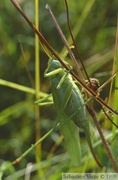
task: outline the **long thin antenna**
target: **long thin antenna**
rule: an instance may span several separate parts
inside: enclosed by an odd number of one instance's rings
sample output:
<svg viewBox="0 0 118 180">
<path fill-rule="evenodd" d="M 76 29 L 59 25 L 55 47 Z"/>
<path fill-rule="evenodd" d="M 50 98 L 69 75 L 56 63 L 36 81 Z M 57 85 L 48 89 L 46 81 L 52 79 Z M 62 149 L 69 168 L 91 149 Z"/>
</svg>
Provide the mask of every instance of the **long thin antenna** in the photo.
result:
<svg viewBox="0 0 118 180">
<path fill-rule="evenodd" d="M 46 8 L 48 11 L 57 29 L 59 34 L 60 34 L 60 36 L 62 40 L 68 51 L 71 58 L 74 62 L 76 67 L 77 67 L 77 71 L 80 79 L 81 78 L 84 82 L 84 79 L 82 73 L 78 64 L 72 51 L 68 44 L 68 43 L 62 31 L 62 30 L 59 25 L 51 9 L 49 5 L 47 3 Z"/>
<path fill-rule="evenodd" d="M 67 19 L 68 26 L 71 37 L 72 40 L 77 54 L 80 61 L 83 69 L 88 80 L 91 85 L 91 82 L 85 67 L 80 55 L 79 50 L 78 52 L 78 48 L 76 44 L 75 40 L 73 36 L 71 25 L 70 23 L 69 12 L 67 0 L 65 0 L 66 9 Z M 79 67 L 77 66 L 76 66 L 77 68 Z"/>
</svg>

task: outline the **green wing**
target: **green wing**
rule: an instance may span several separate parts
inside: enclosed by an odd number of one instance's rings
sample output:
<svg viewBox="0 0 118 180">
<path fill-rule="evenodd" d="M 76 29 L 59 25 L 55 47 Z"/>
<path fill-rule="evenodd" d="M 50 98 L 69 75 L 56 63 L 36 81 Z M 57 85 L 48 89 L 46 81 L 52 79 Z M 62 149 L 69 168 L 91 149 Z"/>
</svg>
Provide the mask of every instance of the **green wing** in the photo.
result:
<svg viewBox="0 0 118 180">
<path fill-rule="evenodd" d="M 70 120 L 64 112 L 64 109 L 67 104 L 68 101 L 72 92 L 72 88 L 70 87 L 68 87 L 65 93 L 65 97 L 60 101 L 56 92 L 52 87 L 52 92 L 55 106 L 58 114 L 58 118 L 60 125 L 64 138 L 67 149 L 70 156 L 71 160 L 75 166 L 78 166 L 80 164 L 81 158 L 80 140 L 79 137 L 79 129 L 71 119 Z M 61 105 L 60 103 L 61 101 Z"/>
</svg>

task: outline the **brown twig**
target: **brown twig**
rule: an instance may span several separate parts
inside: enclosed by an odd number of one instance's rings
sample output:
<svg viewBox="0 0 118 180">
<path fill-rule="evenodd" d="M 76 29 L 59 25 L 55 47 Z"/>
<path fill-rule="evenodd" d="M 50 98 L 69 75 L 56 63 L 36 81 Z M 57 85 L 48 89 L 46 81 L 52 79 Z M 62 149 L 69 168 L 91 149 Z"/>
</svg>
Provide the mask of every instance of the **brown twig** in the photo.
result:
<svg viewBox="0 0 118 180">
<path fill-rule="evenodd" d="M 87 105 L 87 109 L 90 114 L 92 117 L 96 126 L 102 141 L 105 148 L 108 156 L 110 160 L 115 171 L 118 173 L 118 167 L 116 163 L 115 159 L 111 151 L 105 138 L 102 131 L 97 119 L 95 112 L 92 108 L 91 110 Z"/>
</svg>

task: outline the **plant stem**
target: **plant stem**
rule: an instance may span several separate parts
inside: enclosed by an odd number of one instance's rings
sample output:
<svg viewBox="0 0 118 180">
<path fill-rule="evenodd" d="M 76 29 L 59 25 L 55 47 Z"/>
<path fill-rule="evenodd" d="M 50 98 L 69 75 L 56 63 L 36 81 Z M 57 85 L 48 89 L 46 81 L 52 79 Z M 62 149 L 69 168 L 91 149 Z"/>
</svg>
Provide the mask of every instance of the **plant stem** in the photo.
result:
<svg viewBox="0 0 118 180">
<path fill-rule="evenodd" d="M 39 98 L 40 84 L 40 65 L 39 60 L 40 62 L 39 51 L 39 44 L 38 37 L 35 33 L 35 85 L 36 95 L 36 99 L 37 101 L 40 97 Z M 35 120 L 36 137 L 36 141 L 41 138 L 40 133 L 40 107 L 36 105 L 35 106 L 35 118 L 36 122 Z M 39 28 L 39 10 L 38 12 L 39 6 L 39 1 L 37 0 L 35 0 L 35 25 L 38 30 Z M 36 158 L 38 161 L 41 157 L 41 144 L 37 146 L 36 149 Z"/>
<path fill-rule="evenodd" d="M 93 119 L 98 131 L 101 138 L 104 146 L 106 150 L 108 156 L 110 160 L 115 171 L 118 173 L 118 167 L 116 163 L 115 159 L 111 151 L 105 138 L 102 131 L 100 126 L 97 120 L 96 114 L 95 114 L 94 110 L 87 107 L 88 110 Z"/>
<path fill-rule="evenodd" d="M 0 79 L 0 85 L 15 89 L 21 91 L 34 95 L 36 94 L 36 93 L 35 89 L 24 86 L 16 83 L 11 82 L 6 80 Z M 38 95 L 41 95 L 39 96 L 44 98 L 47 97 L 48 94 L 40 91 L 39 90 Z M 52 98 L 50 97 L 47 99 L 52 101 Z"/>
<path fill-rule="evenodd" d="M 34 144 L 32 144 L 30 148 L 22 154 L 22 155 L 12 162 L 8 168 L 12 165 L 14 165 L 18 163 L 26 156 L 35 148 L 37 148 L 35 147 L 39 144 L 51 134 L 54 130 L 53 128 L 49 131 L 40 139 Z M 5 168 L 5 170 L 6 170 L 6 169 Z"/>
</svg>

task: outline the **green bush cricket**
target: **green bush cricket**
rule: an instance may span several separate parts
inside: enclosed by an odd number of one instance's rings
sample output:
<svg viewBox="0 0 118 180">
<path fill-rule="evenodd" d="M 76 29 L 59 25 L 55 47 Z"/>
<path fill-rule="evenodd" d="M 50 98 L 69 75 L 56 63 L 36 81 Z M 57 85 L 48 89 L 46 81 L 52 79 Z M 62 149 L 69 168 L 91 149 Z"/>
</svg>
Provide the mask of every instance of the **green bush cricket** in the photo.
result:
<svg viewBox="0 0 118 180">
<path fill-rule="evenodd" d="M 97 118 L 92 105 L 91 102 L 88 106 L 87 104 L 87 109 L 90 114 L 92 117 L 96 126 L 103 143 L 106 150 L 107 154 L 109 157 L 113 166 L 115 171 L 118 172 L 118 167 L 116 163 L 115 159 L 107 143 L 103 134 L 100 126 L 97 120 Z M 57 29 L 60 36 L 68 51 L 70 56 L 74 62 L 76 67 L 77 67 L 77 71 L 79 76 L 80 76 L 79 82 L 80 82 L 80 80 L 83 85 L 83 87 L 85 87 L 84 85 L 85 85 L 83 80 L 83 76 L 81 76 L 80 68 L 79 67 L 73 54 L 70 49 L 67 41 L 54 15 L 49 6 L 50 5 L 46 5 L 46 9 L 47 9 Z M 67 13 L 67 20 L 70 33 L 71 37 L 75 47 L 76 47 L 76 51 L 81 62 L 82 66 L 83 68 L 84 66 L 84 65 L 81 59 L 78 51 L 77 48 L 73 35 L 71 31 L 70 22 L 69 20 L 68 5 L 66 0 L 65 1 Z M 88 84 L 90 84 L 86 87 L 91 87 L 90 88 L 89 92 L 87 88 L 85 88 L 85 93 L 89 99 L 89 96 L 88 92 L 90 93 L 92 89 L 92 94 L 97 90 L 95 86 L 96 82 L 94 85 L 92 82 L 89 78 L 85 68 L 84 69 L 88 79 Z M 100 104 L 104 105 L 112 112 L 114 111 L 115 114 L 118 115 L 116 111 L 115 111 L 111 108 L 108 107 L 104 102 L 100 100 Z M 103 106 L 102 108 L 107 118 L 117 127 L 118 127 L 109 117 L 104 110 Z M 99 97 L 99 92 L 100 92 L 102 88 L 100 89 L 99 87 L 99 90 L 97 94 L 95 96 L 97 101 Z M 114 75 L 106 82 L 107 84 L 111 78 L 112 79 Z M 115 73 L 112 74 L 116 74 L 117 71 L 117 69 Z M 97 83 L 97 87 L 98 85 L 98 81 L 96 81 Z M 86 128 L 85 130 L 87 130 Z M 87 90 L 87 93 L 86 91 Z M 78 126 L 78 123 L 77 124 Z"/>
<path fill-rule="evenodd" d="M 91 88 L 87 87 L 85 83 L 74 74 L 73 71 L 71 71 L 68 67 L 60 58 L 55 52 L 49 44 L 48 42 L 47 44 L 47 42 L 40 32 L 38 32 L 38 31 L 29 19 L 28 19 L 19 6 L 17 6 L 15 2 L 12 0 L 12 2 L 13 2 L 15 6 L 18 10 L 23 16 L 32 28 L 37 35 L 38 35 L 41 42 L 41 43 L 45 45 L 46 47 L 57 60 L 60 61 L 60 62 L 67 71 L 69 71 L 70 70 L 70 74 L 84 87 L 87 91 L 88 92 L 92 95 L 93 95 L 93 96 L 98 102 L 106 107 L 112 112 L 117 115 L 118 115 L 118 113 L 111 108 L 98 96 L 95 95 L 97 95 L 96 92 L 94 92 Z M 69 113 L 69 110 L 65 109 L 64 108 L 64 113 L 65 115 L 67 110 Z M 73 115 L 74 118 L 76 116 L 76 112 L 74 112 Z M 70 94 L 72 94 L 72 91 L 70 87 Z M 82 126 L 80 127 L 84 129 L 86 127 L 81 127 L 84 125 L 80 125 Z M 116 166 L 116 171 L 118 171 L 118 169 Z M 68 101 L 65 101 L 68 103 L 69 103 L 69 99 Z M 77 124 L 78 126 L 78 122 L 75 122 Z M 64 84 L 62 83 L 61 83 L 62 85 Z M 65 107 L 66 105 L 66 104 L 65 102 Z M 62 106 L 63 108 L 64 106 L 64 105 Z M 75 119 L 73 120 L 75 121 Z M 87 130 L 86 128 L 85 130 Z M 64 71 L 65 73 L 65 70 Z M 59 83 L 60 85 L 60 82 Z M 61 89 L 61 86 L 60 87 Z M 63 104 L 63 101 L 62 102 Z"/>
<path fill-rule="evenodd" d="M 59 119 L 59 123 L 62 115 L 63 118 L 63 113 L 63 111 L 66 116 L 67 117 L 71 117 L 71 119 L 79 128 L 83 129 L 85 134 L 92 154 L 98 165 L 102 167 L 101 163 L 98 160 L 94 152 L 90 138 L 89 126 L 89 122 L 87 118 L 86 119 L 85 105 L 81 93 L 76 85 L 73 80 L 71 76 L 63 67 L 60 63 L 56 60 L 49 59 L 48 66 L 45 72 L 45 76 L 50 78 L 52 93 L 54 101 L 54 103 L 56 106 L 56 110 L 60 112 L 58 113 Z M 63 98 L 64 100 L 65 96 L 67 96 L 66 102 L 64 102 L 63 108 L 59 108 L 61 107 L 63 103 Z M 62 126 L 62 133 L 64 128 L 66 132 L 66 124 L 63 128 Z M 65 120 L 59 124 L 63 124 Z M 60 83 L 61 81 L 61 86 L 59 85 Z M 61 115 L 59 113 L 62 113 Z M 70 143 L 69 140 L 68 143 Z M 57 102 L 58 100 L 58 104 Z"/>
</svg>

